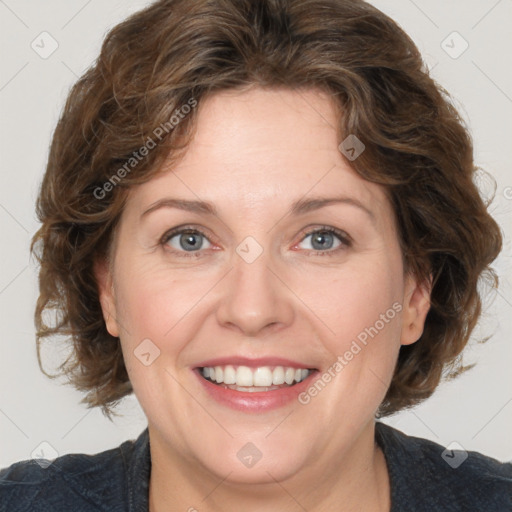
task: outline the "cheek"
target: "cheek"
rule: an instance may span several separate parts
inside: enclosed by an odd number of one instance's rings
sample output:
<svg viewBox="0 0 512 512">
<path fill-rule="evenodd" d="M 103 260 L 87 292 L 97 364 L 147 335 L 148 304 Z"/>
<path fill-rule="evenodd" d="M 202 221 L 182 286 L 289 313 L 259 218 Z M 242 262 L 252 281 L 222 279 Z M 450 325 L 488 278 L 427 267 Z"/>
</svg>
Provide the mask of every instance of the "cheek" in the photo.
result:
<svg viewBox="0 0 512 512">
<path fill-rule="evenodd" d="M 118 277 L 116 285 L 116 306 L 118 317 L 118 321 L 122 326 L 122 337 L 123 345 L 133 351 L 142 340 L 149 338 L 162 350 L 175 352 L 180 350 L 179 342 L 180 337 L 175 335 L 182 327 L 182 321 L 189 314 L 205 292 L 206 283 L 201 284 L 198 280 L 184 277 L 177 278 L 175 272 L 166 272 L 159 269 L 125 261 L 118 269 Z"/>
<path fill-rule="evenodd" d="M 131 335 L 148 336 L 152 334 L 158 339 L 164 339 L 165 335 L 188 313 L 192 310 L 211 285 L 206 275 L 199 275 L 184 268 L 179 269 L 167 268 L 155 255 L 149 254 L 143 257 L 123 258 L 116 267 L 116 276 L 115 283 L 117 312 Z"/>
<path fill-rule="evenodd" d="M 328 350 L 335 357 L 346 354 L 350 360 L 357 358 L 360 364 L 369 362 L 387 367 L 393 365 L 399 345 L 401 326 L 401 315 L 403 295 L 403 284 L 402 271 L 399 258 L 383 257 L 377 258 L 373 257 L 366 262 L 359 260 L 357 264 L 351 265 L 334 273 L 332 280 L 324 280 L 325 285 L 314 294 L 309 293 L 308 303 L 329 329 L 330 335 L 323 340 Z"/>
<path fill-rule="evenodd" d="M 153 407 L 161 401 L 163 393 L 173 396 L 172 400 L 180 400 L 178 389 L 173 384 L 173 376 L 177 375 L 176 371 L 181 365 L 181 354 L 187 345 L 187 341 L 193 338 L 199 322 L 194 322 L 196 306 L 211 284 L 197 279 L 191 279 L 190 272 L 186 278 L 184 272 L 178 277 L 174 273 L 126 259 L 117 267 L 116 294 L 116 304 L 121 335 L 121 340 L 125 365 L 139 401 L 145 409 Z M 162 387 L 162 382 L 166 382 L 170 385 Z M 145 353 L 151 354 L 144 360 Z"/>
</svg>

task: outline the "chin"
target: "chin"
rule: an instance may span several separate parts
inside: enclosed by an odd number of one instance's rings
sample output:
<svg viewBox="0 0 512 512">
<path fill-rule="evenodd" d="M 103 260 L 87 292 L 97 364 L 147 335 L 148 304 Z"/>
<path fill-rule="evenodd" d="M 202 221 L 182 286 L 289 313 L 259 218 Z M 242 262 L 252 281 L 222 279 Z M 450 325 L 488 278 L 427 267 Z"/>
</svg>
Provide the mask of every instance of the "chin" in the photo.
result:
<svg viewBox="0 0 512 512">
<path fill-rule="evenodd" d="M 215 474 L 219 479 L 238 484 L 268 484 L 286 480 L 292 477 L 307 465 L 308 453 L 297 452 L 295 443 L 293 449 L 276 437 L 276 442 L 263 441 L 254 443 L 250 441 L 241 439 L 231 442 L 229 446 L 218 446 L 217 450 L 209 453 L 207 458 L 199 456 L 208 472 Z M 298 444 L 303 446 L 304 442 Z"/>
</svg>

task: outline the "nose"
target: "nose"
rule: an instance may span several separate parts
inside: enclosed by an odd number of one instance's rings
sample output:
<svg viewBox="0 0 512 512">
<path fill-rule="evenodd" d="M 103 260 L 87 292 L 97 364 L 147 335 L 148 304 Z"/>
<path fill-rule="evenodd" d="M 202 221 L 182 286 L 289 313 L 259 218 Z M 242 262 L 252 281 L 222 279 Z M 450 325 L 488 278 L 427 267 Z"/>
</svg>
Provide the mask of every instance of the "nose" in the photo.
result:
<svg viewBox="0 0 512 512">
<path fill-rule="evenodd" d="M 294 317 L 293 294 L 285 283 L 284 275 L 281 277 L 278 265 L 272 265 L 265 251 L 255 260 L 250 264 L 236 254 L 234 256 L 234 268 L 228 275 L 222 286 L 223 291 L 217 313 L 218 322 L 224 327 L 238 330 L 246 336 L 253 337 L 284 328 L 292 323 Z"/>
</svg>

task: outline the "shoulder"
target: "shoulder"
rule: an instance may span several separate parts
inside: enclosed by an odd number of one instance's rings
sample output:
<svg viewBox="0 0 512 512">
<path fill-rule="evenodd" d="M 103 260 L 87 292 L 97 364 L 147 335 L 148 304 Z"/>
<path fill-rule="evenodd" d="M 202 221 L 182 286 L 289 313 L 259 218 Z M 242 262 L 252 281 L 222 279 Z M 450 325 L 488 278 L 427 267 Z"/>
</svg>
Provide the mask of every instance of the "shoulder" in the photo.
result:
<svg viewBox="0 0 512 512">
<path fill-rule="evenodd" d="M 418 511 L 431 510 L 451 512 L 460 511 L 474 511 L 501 512 L 512 509 L 512 464 L 502 462 L 474 451 L 466 451 L 460 446 L 444 446 L 426 439 L 409 436 L 383 423 L 377 422 L 376 431 L 376 440 L 383 450 L 387 461 L 392 491 L 392 501 L 397 504 L 396 510 L 411 509 Z"/>
<path fill-rule="evenodd" d="M 121 504 L 126 500 L 127 473 L 137 442 L 141 442 L 146 430 L 137 441 L 126 441 L 116 448 L 92 455 L 84 454 L 68 454 L 50 461 L 42 459 L 20 461 L 0 470 L 0 511 L 19 512 L 25 511 L 42 512 L 71 510 L 78 512 L 117 510 L 124 510 Z"/>
</svg>

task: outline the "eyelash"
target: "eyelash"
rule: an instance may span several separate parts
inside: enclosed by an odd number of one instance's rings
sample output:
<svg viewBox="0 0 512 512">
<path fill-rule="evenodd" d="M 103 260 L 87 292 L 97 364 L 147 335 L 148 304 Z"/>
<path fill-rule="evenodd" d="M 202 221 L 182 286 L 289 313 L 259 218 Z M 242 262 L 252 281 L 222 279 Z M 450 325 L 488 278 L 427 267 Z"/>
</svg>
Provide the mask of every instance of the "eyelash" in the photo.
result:
<svg viewBox="0 0 512 512">
<path fill-rule="evenodd" d="M 309 250 L 317 256 L 332 256 L 338 253 L 338 251 L 343 250 L 351 246 L 352 244 L 350 237 L 344 232 L 328 226 L 321 226 L 310 230 L 303 234 L 302 237 L 301 242 L 307 237 L 316 233 L 321 232 L 335 235 L 340 240 L 341 244 L 340 246 L 334 249 L 321 251 Z M 167 244 L 174 236 L 182 234 L 198 234 L 204 237 L 212 243 L 204 232 L 191 226 L 185 226 L 183 227 L 179 227 L 165 233 L 161 238 L 160 243 L 162 246 L 166 246 Z M 177 251 L 173 249 L 165 249 L 181 257 L 190 258 L 190 257 L 194 258 L 202 257 L 201 251 Z"/>
</svg>

